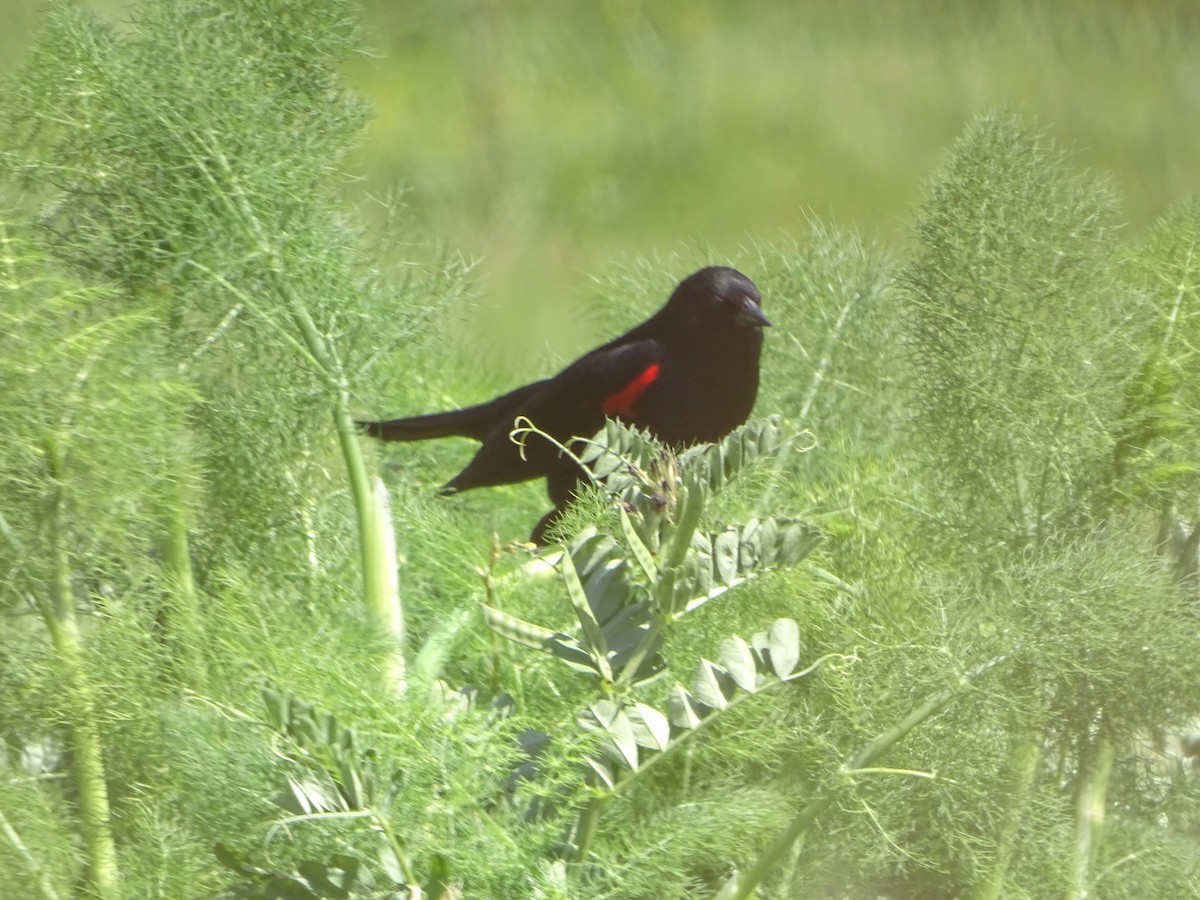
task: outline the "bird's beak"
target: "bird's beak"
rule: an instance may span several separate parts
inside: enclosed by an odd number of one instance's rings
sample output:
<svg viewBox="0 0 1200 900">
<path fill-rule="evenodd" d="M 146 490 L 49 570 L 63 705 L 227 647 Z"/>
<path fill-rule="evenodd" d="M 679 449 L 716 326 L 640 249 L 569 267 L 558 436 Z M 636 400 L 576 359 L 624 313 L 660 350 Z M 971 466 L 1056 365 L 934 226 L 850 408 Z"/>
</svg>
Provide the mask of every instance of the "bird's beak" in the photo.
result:
<svg viewBox="0 0 1200 900">
<path fill-rule="evenodd" d="M 768 319 L 757 304 L 747 297 L 743 299 L 742 305 L 735 318 L 736 323 L 741 326 L 762 328 L 772 326 L 772 322 Z"/>
</svg>

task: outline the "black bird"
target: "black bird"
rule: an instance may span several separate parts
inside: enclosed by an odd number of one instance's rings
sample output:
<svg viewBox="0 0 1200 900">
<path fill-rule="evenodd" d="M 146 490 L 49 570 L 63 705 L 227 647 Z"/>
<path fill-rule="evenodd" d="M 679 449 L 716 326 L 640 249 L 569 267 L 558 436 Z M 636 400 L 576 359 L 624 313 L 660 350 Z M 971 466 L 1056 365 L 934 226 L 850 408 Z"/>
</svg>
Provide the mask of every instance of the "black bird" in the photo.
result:
<svg viewBox="0 0 1200 900">
<path fill-rule="evenodd" d="M 682 280 L 660 311 L 626 333 L 580 357 L 555 376 L 522 386 L 488 402 L 456 410 L 385 421 L 359 422 L 367 434 L 389 441 L 411 441 L 452 436 L 471 437 L 483 443 L 469 464 L 439 490 L 445 494 L 545 477 L 553 508 L 535 527 L 531 540 L 541 544 L 546 530 L 562 513 L 585 474 L 551 442 L 532 434 L 525 441 L 524 456 L 509 435 L 518 416 L 568 447 L 572 438 L 590 437 L 601 429 L 608 416 L 647 430 L 668 446 L 678 447 L 719 440 L 748 419 L 757 395 L 763 327 L 771 324 L 761 310 L 760 292 L 749 278 L 731 267 L 705 267 Z"/>
</svg>

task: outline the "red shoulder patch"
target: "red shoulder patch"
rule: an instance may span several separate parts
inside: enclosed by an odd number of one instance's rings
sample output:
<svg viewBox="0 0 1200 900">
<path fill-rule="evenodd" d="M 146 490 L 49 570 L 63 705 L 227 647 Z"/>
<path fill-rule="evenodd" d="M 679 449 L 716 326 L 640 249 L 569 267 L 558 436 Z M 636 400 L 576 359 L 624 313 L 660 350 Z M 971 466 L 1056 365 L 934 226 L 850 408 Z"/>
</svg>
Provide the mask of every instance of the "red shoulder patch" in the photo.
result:
<svg viewBox="0 0 1200 900">
<path fill-rule="evenodd" d="M 660 367 L 658 363 L 653 363 L 640 372 L 635 378 L 622 388 L 605 399 L 602 404 L 602 410 L 606 416 L 631 416 L 633 412 L 633 407 L 637 400 L 656 379 L 659 375 Z"/>
</svg>

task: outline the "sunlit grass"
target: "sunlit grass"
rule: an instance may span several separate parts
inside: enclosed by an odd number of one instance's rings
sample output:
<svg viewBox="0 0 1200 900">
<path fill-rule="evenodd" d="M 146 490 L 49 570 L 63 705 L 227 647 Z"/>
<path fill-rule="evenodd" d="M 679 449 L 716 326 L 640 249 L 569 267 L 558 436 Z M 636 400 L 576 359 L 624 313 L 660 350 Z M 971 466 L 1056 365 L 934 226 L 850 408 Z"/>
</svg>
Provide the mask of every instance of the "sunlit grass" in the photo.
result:
<svg viewBox="0 0 1200 900">
<path fill-rule="evenodd" d="M 728 259 L 752 237 L 799 232 L 806 212 L 889 245 L 905 245 L 921 184 L 972 114 L 1003 106 L 1044 124 L 1091 169 L 1112 173 L 1126 195 L 1125 213 L 1133 229 L 1143 229 L 1173 201 L 1198 189 L 1193 162 L 1200 150 L 1200 58 L 1192 50 L 1200 27 L 1186 3 L 1014 3 L 933 2 L 898 4 L 725 3 L 407 4 L 402 13 L 383 3 L 370 4 L 369 35 L 381 56 L 356 68 L 351 79 L 374 100 L 378 113 L 359 158 L 369 191 L 399 181 L 411 186 L 411 210 L 427 234 L 482 260 L 484 300 L 509 312 L 522 303 L 548 322 L 547 332 L 569 347 L 591 338 L 572 326 L 574 301 L 587 292 L 587 277 L 615 258 L 666 253 L 694 244 Z M 548 339 L 530 327 L 529 350 Z"/>
<path fill-rule="evenodd" d="M 423 0 L 402 4 L 367 1 L 366 35 L 377 55 L 352 66 L 350 82 L 372 100 L 377 114 L 350 168 L 365 177 L 350 191 L 381 195 L 399 186 L 407 190 L 417 255 L 448 247 L 480 261 L 477 305 L 462 312 L 482 346 L 501 344 L 484 362 L 506 373 L 535 367 L 529 358 L 567 357 L 600 337 L 580 315 L 593 276 L 617 260 L 668 255 L 729 260 L 751 241 L 804 232 L 807 214 L 889 246 L 905 246 L 922 184 L 966 121 L 979 112 L 1003 106 L 1047 127 L 1062 144 L 1077 148 L 1082 166 L 1112 174 L 1125 195 L 1124 214 L 1133 230 L 1143 230 L 1173 202 L 1200 189 L 1194 161 L 1200 157 L 1200 14 L 1185 0 L 1040 3 L 1022 0 L 981 4 L 943 0 L 887 4 L 856 0 L 836 5 L 809 2 L 529 3 Z M 0 44 L 2 62 L 13 60 L 40 4 L 0 0 L 12 25 Z M 122 4 L 108 0 L 97 5 L 117 13 Z M 519 323 L 497 342 L 497 327 Z"/>
</svg>

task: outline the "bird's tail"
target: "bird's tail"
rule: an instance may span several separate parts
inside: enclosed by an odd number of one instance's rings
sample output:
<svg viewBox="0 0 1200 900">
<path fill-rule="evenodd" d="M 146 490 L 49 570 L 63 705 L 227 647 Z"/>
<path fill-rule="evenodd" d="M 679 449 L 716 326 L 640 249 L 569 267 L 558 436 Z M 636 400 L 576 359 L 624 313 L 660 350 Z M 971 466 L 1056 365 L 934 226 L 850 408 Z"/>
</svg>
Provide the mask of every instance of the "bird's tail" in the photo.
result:
<svg viewBox="0 0 1200 900">
<path fill-rule="evenodd" d="M 467 414 L 473 410 L 467 409 L 381 421 L 362 421 L 356 422 L 366 434 L 387 441 L 413 441 L 453 436 L 476 437 L 476 429 L 473 418 Z"/>
<path fill-rule="evenodd" d="M 499 423 L 511 423 L 515 410 L 544 383 L 536 382 L 517 389 L 485 403 L 450 411 L 382 421 L 357 421 L 358 425 L 369 435 L 387 441 L 413 441 L 453 436 L 461 436 L 483 441 Z"/>
</svg>

